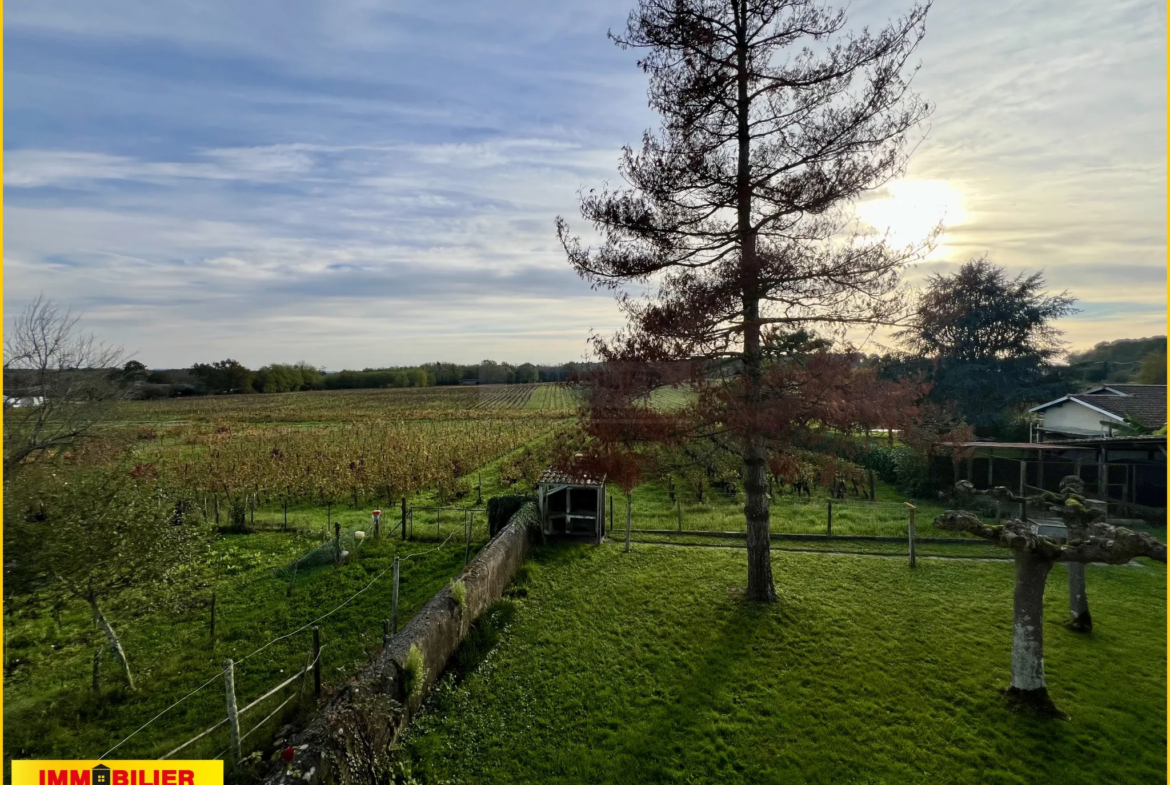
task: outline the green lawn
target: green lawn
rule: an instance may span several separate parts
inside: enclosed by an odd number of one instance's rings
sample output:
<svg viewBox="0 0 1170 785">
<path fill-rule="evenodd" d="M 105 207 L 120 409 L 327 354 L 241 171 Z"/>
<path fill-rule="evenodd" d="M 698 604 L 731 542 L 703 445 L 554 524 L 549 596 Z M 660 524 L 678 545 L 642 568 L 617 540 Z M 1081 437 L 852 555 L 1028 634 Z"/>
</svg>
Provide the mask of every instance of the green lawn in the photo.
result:
<svg viewBox="0 0 1170 785">
<path fill-rule="evenodd" d="M 818 554 L 773 553 L 779 602 L 771 608 L 747 605 L 741 600 L 746 568 L 743 551 L 640 545 L 627 555 L 617 544 L 549 547 L 534 554 L 514 620 L 483 664 L 458 680 L 448 675 L 409 730 L 403 751 L 424 783 L 680 782 L 685 783 L 1131 783 L 1164 781 L 1166 765 L 1166 568 L 1143 561 L 1143 567 L 1089 567 L 1088 584 L 1096 629 L 1091 635 L 1077 635 L 1060 626 L 1067 604 L 1063 568 L 1055 568 L 1049 581 L 1046 660 L 1052 696 L 1072 718 L 1068 722 L 1010 714 L 997 692 L 1009 684 L 1012 566 L 1005 563 L 925 560 L 912 572 L 902 560 Z"/>
</svg>

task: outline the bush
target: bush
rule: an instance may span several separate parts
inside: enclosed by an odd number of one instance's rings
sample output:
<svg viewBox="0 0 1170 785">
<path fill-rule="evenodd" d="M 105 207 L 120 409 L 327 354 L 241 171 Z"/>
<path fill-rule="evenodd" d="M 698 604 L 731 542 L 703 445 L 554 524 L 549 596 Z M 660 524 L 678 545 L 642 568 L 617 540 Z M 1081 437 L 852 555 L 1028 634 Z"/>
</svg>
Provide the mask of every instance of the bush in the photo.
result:
<svg viewBox="0 0 1170 785">
<path fill-rule="evenodd" d="M 494 497 L 488 500 L 487 509 L 490 535 L 494 536 L 506 526 L 512 517 L 518 511 L 527 503 L 533 501 L 533 497 L 522 495 L 506 495 Z"/>
<path fill-rule="evenodd" d="M 410 698 L 415 698 L 421 695 L 426 677 L 425 656 L 417 644 L 412 644 L 403 665 L 403 686 L 405 694 Z"/>
</svg>

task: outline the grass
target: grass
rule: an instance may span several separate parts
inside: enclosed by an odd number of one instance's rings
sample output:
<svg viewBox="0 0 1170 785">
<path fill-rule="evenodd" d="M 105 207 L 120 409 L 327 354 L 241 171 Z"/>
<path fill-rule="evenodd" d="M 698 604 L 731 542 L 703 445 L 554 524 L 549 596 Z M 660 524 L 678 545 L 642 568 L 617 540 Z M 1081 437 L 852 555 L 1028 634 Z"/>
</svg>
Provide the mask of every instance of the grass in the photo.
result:
<svg viewBox="0 0 1170 785">
<path fill-rule="evenodd" d="M 1068 606 L 1061 567 L 1053 571 L 1046 600 L 1046 660 L 1052 696 L 1072 718 L 1069 722 L 1012 714 L 998 694 L 1009 680 L 1012 577 L 1011 564 L 923 560 L 913 572 L 900 560 L 776 552 L 773 560 L 780 602 L 765 608 L 742 601 L 746 564 L 742 551 L 638 546 L 627 555 L 617 546 L 565 546 L 542 549 L 532 557 L 514 619 L 493 651 L 470 673 L 444 679 L 406 736 L 404 751 L 425 783 L 600 783 L 604 782 L 835 783 L 1131 783 L 1163 781 L 1166 765 L 1166 578 L 1164 566 L 1145 563 L 1143 568 L 1089 567 L 1088 586 L 1096 627 L 1091 635 L 1074 634 L 1059 624 Z"/>
<path fill-rule="evenodd" d="M 329 512 L 322 506 L 289 507 L 287 531 L 280 506 L 258 507 L 252 534 L 217 533 L 211 559 L 203 566 L 202 587 L 164 607 L 148 596 L 128 595 L 104 608 L 127 651 L 140 690 L 131 695 L 120 690 L 116 665 L 108 654 L 103 661 L 103 693 L 99 700 L 89 693 L 95 633 L 87 608 L 77 603 L 58 616 L 18 613 L 5 619 L 4 762 L 15 758 L 96 758 L 167 706 L 221 672 L 224 660 L 244 656 L 269 640 L 296 629 L 350 597 L 402 556 L 399 627 L 463 568 L 465 515 L 455 512 L 417 511 L 412 540 L 404 543 L 393 528 L 400 520 L 400 506 L 383 506 L 382 543 L 374 543 L 370 507 L 338 503 Z M 390 615 L 392 586 L 389 573 L 356 600 L 320 623 L 325 688 L 341 683 L 367 663 L 381 641 L 382 620 Z M 217 681 L 143 731 L 115 754 L 126 758 L 159 756 L 224 717 L 223 682 Z M 237 694 L 242 706 L 305 665 L 310 649 L 310 633 L 305 631 L 264 651 L 236 669 Z M 328 567 L 296 575 L 293 593 L 288 595 L 289 580 L 272 574 L 333 537 L 329 523 L 339 523 L 346 534 L 344 548 L 353 548 L 349 533 L 363 529 L 367 536 L 358 559 L 338 569 Z M 472 475 L 471 494 L 447 504 L 460 507 L 476 506 L 475 483 L 482 477 L 484 502 L 495 494 L 517 491 L 500 485 L 498 459 Z M 226 727 L 182 754 L 210 758 L 227 746 Z M 488 539 L 486 512 L 475 515 L 471 554 Z M 438 506 L 435 491 L 428 489 L 410 497 L 410 506 Z M 209 646 L 209 600 L 216 593 L 217 644 Z M 281 722 L 275 718 L 251 740 L 259 746 L 271 737 Z M 280 703 L 274 699 L 243 723 L 245 730 Z M 295 709 L 312 709 L 308 699 Z M 445 540 L 447 544 L 440 552 L 430 552 Z"/>
</svg>

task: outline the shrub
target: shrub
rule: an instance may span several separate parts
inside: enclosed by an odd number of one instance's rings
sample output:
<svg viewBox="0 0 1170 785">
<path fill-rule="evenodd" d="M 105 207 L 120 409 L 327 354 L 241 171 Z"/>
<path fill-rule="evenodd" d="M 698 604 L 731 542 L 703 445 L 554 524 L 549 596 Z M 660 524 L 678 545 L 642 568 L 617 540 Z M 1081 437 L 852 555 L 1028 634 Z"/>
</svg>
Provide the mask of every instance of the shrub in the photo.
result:
<svg viewBox="0 0 1170 785">
<path fill-rule="evenodd" d="M 452 598 L 457 604 L 461 611 L 466 611 L 467 603 L 467 590 L 465 582 L 460 579 L 455 579 L 450 586 L 450 594 Z"/>
<path fill-rule="evenodd" d="M 532 501 L 532 497 L 524 495 L 506 495 L 489 498 L 487 508 L 490 534 L 493 536 L 504 528 L 516 512 L 527 503 Z"/>
<path fill-rule="evenodd" d="M 405 694 L 410 698 L 415 698 L 421 695 L 426 677 L 425 656 L 417 644 L 412 644 L 403 665 L 403 685 Z"/>
</svg>

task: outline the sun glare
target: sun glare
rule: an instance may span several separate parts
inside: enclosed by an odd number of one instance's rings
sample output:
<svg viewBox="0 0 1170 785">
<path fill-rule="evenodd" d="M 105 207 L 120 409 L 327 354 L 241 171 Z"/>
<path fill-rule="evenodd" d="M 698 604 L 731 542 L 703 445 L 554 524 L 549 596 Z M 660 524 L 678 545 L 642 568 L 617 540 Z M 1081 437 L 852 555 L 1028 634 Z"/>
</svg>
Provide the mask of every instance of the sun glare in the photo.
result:
<svg viewBox="0 0 1170 785">
<path fill-rule="evenodd" d="M 944 224 L 944 230 L 937 239 L 935 251 L 927 258 L 936 257 L 944 250 L 947 238 L 945 229 L 961 225 L 966 219 L 962 193 L 945 180 L 901 180 L 890 183 L 886 189 L 888 196 L 857 204 L 857 213 L 861 220 L 881 234 L 888 234 L 889 243 L 901 247 L 922 241 L 940 223 Z"/>
</svg>

